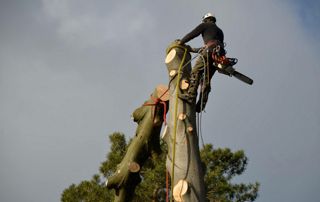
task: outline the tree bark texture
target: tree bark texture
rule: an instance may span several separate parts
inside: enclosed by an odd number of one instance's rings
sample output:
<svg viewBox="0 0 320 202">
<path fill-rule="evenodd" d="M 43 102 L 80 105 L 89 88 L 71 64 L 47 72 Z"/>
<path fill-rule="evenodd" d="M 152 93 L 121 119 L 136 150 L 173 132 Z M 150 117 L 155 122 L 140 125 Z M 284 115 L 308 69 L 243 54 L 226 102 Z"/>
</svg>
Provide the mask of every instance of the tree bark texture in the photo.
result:
<svg viewBox="0 0 320 202">
<path fill-rule="evenodd" d="M 162 137 L 168 145 L 168 152 L 166 166 L 170 174 L 173 194 L 175 201 L 193 202 L 206 201 L 205 196 L 204 175 L 200 158 L 199 143 L 196 127 L 196 103 L 189 103 L 179 98 L 177 95 L 183 93 L 187 92 L 189 85 L 191 70 L 190 54 L 187 46 L 178 45 L 175 41 L 167 47 L 167 56 L 165 61 L 169 75 L 170 82 L 169 85 L 170 101 L 169 99 L 170 107 L 168 114 L 168 122 Z M 171 167 L 173 163 L 175 167 Z"/>
<path fill-rule="evenodd" d="M 124 202 L 131 201 L 136 187 L 141 181 L 140 174 L 140 170 L 146 160 L 151 156 L 153 152 L 160 153 L 160 135 L 161 129 L 166 113 L 166 109 L 168 106 L 169 95 L 167 86 L 159 85 L 152 94 L 149 100 L 148 100 L 140 107 L 133 112 L 133 120 L 138 124 L 135 135 L 130 144 L 124 157 L 118 166 L 115 174 L 108 178 L 106 184 L 109 189 L 115 189 L 116 193 L 115 202 Z"/>
</svg>

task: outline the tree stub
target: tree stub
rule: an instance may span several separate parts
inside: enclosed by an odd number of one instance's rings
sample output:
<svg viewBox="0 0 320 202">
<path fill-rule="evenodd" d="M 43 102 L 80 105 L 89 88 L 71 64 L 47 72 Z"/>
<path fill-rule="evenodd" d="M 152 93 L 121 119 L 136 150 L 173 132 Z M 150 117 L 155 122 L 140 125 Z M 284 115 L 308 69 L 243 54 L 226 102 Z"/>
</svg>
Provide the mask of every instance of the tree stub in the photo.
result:
<svg viewBox="0 0 320 202">
<path fill-rule="evenodd" d="M 184 180 L 179 180 L 177 184 L 174 186 L 173 193 L 174 199 L 179 202 L 182 202 L 183 200 L 182 196 L 185 195 L 188 189 L 188 182 Z"/>
<path fill-rule="evenodd" d="M 175 70 L 171 70 L 169 73 L 170 76 L 172 77 L 176 75 L 177 71 Z"/>
<path fill-rule="evenodd" d="M 140 171 L 140 165 L 138 163 L 134 162 L 130 162 L 128 168 L 129 166 L 129 171 L 133 173 L 135 173 L 139 171 Z"/>
<path fill-rule="evenodd" d="M 183 91 L 184 90 L 188 89 L 189 85 L 189 81 L 185 79 L 183 79 L 182 81 L 181 79 L 180 87 Z"/>
<path fill-rule="evenodd" d="M 168 101 L 170 97 L 170 95 L 168 91 L 168 86 L 166 85 L 161 84 L 156 87 L 158 97 L 159 97 L 161 101 Z"/>
<path fill-rule="evenodd" d="M 167 56 L 166 55 L 165 62 L 166 64 L 170 63 L 174 58 L 176 55 L 176 50 L 175 49 L 171 49 Z"/>
<path fill-rule="evenodd" d="M 179 118 L 178 116 L 179 120 L 185 120 L 186 118 L 186 114 L 183 113 L 179 114 Z"/>
</svg>

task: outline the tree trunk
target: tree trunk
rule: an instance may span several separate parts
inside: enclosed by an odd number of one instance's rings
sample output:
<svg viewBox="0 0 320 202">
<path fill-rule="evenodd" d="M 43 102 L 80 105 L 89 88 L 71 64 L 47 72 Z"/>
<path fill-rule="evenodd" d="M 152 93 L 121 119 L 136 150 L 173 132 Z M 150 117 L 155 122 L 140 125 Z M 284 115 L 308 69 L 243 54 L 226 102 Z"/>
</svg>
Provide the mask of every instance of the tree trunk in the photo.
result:
<svg viewBox="0 0 320 202">
<path fill-rule="evenodd" d="M 196 128 L 196 102 L 190 103 L 186 102 L 178 97 L 178 94 L 187 92 L 189 85 L 191 70 L 191 65 L 190 61 L 191 57 L 185 46 L 178 45 L 174 42 L 167 48 L 167 56 L 165 61 L 168 70 L 170 81 L 169 87 L 170 99 L 169 101 L 170 105 L 168 116 L 168 124 L 165 129 L 162 137 L 166 142 L 168 146 L 168 154 L 166 164 L 167 169 L 171 176 L 172 191 L 175 201 L 194 202 L 202 202 L 206 200 L 205 196 L 204 175 L 200 158 L 199 145 L 199 141 Z M 173 162 L 174 167 L 171 166 Z"/>
<path fill-rule="evenodd" d="M 117 170 L 115 174 L 108 178 L 106 184 L 109 189 L 115 189 L 116 193 L 115 202 L 124 202 L 131 201 L 134 193 L 135 187 L 141 182 L 140 174 L 140 170 L 146 160 L 151 156 L 152 152 L 160 153 L 160 133 L 163 121 L 165 117 L 168 104 L 169 96 L 167 86 L 159 85 L 155 90 L 148 101 L 147 101 L 133 112 L 133 120 L 138 123 L 135 136 L 130 144 L 124 157 L 121 162 L 117 167 Z"/>
</svg>

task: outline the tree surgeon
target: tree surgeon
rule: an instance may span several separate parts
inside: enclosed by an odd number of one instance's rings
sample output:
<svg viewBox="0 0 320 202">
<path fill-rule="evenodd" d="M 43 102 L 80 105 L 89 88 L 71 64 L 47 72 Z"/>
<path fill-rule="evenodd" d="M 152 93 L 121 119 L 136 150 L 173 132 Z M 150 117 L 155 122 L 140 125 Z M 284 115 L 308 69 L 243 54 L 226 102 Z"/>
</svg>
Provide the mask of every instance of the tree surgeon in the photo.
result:
<svg viewBox="0 0 320 202">
<path fill-rule="evenodd" d="M 190 103 L 196 102 L 197 90 L 201 80 L 204 84 L 201 89 L 201 93 L 197 104 L 196 105 L 196 111 L 201 112 L 205 107 L 211 87 L 210 82 L 212 77 L 217 69 L 216 65 L 219 65 L 220 68 L 226 69 L 232 66 L 232 61 L 225 57 L 226 52 L 224 48 L 224 36 L 223 32 L 216 24 L 216 19 L 214 15 L 210 13 L 208 13 L 203 16 L 201 25 L 200 24 L 189 33 L 180 40 L 178 40 L 178 44 L 184 44 L 197 37 L 201 34 L 205 45 L 203 48 L 199 49 L 199 56 L 194 65 L 191 75 L 190 82 L 190 86 L 187 93 L 180 95 L 180 98 L 185 100 Z"/>
</svg>

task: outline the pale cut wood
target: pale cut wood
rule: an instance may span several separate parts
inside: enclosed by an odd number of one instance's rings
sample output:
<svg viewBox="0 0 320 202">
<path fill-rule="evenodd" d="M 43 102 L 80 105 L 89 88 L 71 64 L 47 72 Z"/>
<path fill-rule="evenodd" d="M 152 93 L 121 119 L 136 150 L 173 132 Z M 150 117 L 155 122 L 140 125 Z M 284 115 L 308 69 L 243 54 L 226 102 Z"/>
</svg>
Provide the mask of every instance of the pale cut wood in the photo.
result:
<svg viewBox="0 0 320 202">
<path fill-rule="evenodd" d="M 183 91 L 184 90 L 188 89 L 189 85 L 189 81 L 185 79 L 184 79 L 182 80 L 181 81 L 180 87 Z"/>
<path fill-rule="evenodd" d="M 173 193 L 174 199 L 179 202 L 182 202 L 183 200 L 182 196 L 185 195 L 188 190 L 188 182 L 184 180 L 179 180 L 177 184 L 174 186 Z"/>
<path fill-rule="evenodd" d="M 168 86 L 166 85 L 161 84 L 157 86 L 156 89 L 157 93 L 157 97 L 160 98 L 161 101 L 168 101 L 170 96 L 168 89 Z"/>
<path fill-rule="evenodd" d="M 188 132 L 192 134 L 193 130 L 193 127 L 190 126 L 187 128 Z"/>
<path fill-rule="evenodd" d="M 167 64 L 171 62 L 176 55 L 176 50 L 174 49 L 172 49 L 167 55 L 165 59 L 165 63 Z"/>
<path fill-rule="evenodd" d="M 176 75 L 177 71 L 176 70 L 172 70 L 169 72 L 169 76 L 173 77 L 174 76 Z"/>
<path fill-rule="evenodd" d="M 130 172 L 135 173 L 139 171 L 140 171 L 140 165 L 138 163 L 134 162 L 130 162 L 128 167 L 129 167 Z"/>
<path fill-rule="evenodd" d="M 182 120 L 186 119 L 186 114 L 182 113 L 180 113 L 178 118 L 180 119 L 178 120 Z"/>
</svg>

